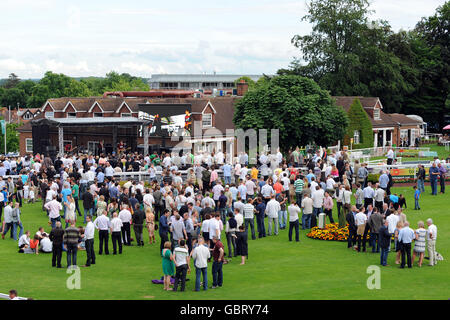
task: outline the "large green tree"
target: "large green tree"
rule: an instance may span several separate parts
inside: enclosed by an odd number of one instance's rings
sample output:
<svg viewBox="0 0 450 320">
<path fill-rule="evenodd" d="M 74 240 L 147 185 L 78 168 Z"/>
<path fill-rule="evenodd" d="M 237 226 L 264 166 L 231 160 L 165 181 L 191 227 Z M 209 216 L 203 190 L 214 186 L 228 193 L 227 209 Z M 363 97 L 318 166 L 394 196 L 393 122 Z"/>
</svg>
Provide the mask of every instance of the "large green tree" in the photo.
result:
<svg viewBox="0 0 450 320">
<path fill-rule="evenodd" d="M 278 74 L 296 74 L 313 78 L 323 88 L 328 89 L 332 95 L 363 96 L 379 96 L 387 112 L 395 112 L 402 111 L 405 97 L 413 92 L 417 84 L 418 73 L 414 66 L 414 58 L 404 59 L 396 54 L 395 50 L 403 49 L 405 35 L 396 36 L 387 21 L 371 21 L 368 17 L 371 12 L 368 0 L 310 0 L 307 14 L 302 19 L 312 23 L 312 33 L 304 36 L 299 35 L 293 36 L 292 43 L 302 51 L 301 59 L 295 59 L 289 69 L 280 69 Z M 409 52 L 400 52 L 405 54 Z"/>
<path fill-rule="evenodd" d="M 415 56 L 415 64 L 419 71 L 419 82 L 414 91 L 407 98 L 407 103 L 405 103 L 405 112 L 418 114 L 423 116 L 430 124 L 440 128 L 444 126 L 444 115 L 450 115 L 450 103 L 447 101 L 450 94 L 450 84 L 449 80 L 450 74 L 450 36 L 449 32 L 450 26 L 450 3 L 448 0 L 445 4 L 437 8 L 436 13 L 432 16 L 422 19 L 411 33 L 411 46 Z"/>
<path fill-rule="evenodd" d="M 281 150 L 285 151 L 292 147 L 314 143 L 327 146 L 343 138 L 348 122 L 347 116 L 343 109 L 335 105 L 328 92 L 322 89 L 312 80 L 304 77 L 293 75 L 284 75 L 267 79 L 253 90 L 247 92 L 244 97 L 236 103 L 233 121 L 237 128 L 248 129 L 271 129 L 279 129 Z"/>
</svg>

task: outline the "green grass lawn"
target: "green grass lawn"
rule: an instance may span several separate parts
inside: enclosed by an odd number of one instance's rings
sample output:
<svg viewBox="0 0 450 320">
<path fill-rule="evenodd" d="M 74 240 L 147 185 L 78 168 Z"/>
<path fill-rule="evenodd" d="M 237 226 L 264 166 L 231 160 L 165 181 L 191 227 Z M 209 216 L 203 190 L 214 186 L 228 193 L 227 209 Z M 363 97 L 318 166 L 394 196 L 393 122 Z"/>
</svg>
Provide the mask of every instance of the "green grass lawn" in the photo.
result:
<svg viewBox="0 0 450 320">
<path fill-rule="evenodd" d="M 240 256 L 223 266 L 224 284 L 222 288 L 194 293 L 195 275 L 190 273 L 186 292 L 165 292 L 162 285 L 153 285 L 150 280 L 162 277 L 159 244 L 147 245 L 148 235 L 144 232 L 145 247 L 125 247 L 122 256 L 97 256 L 96 265 L 89 268 L 81 268 L 81 289 L 67 290 L 66 281 L 70 275 L 64 269 L 51 268 L 51 254 L 17 254 L 17 243 L 7 237 L 0 241 L 0 263 L 1 269 L 0 292 L 6 293 L 13 288 L 19 291 L 19 295 L 36 299 L 189 299 L 346 299 L 450 299 L 450 266 L 448 262 L 450 255 L 450 216 L 449 212 L 450 194 L 430 196 L 430 187 L 426 185 L 426 191 L 421 200 L 422 211 L 413 211 L 412 187 L 397 187 L 392 191 L 405 194 L 409 207 L 405 212 L 415 230 L 418 221 L 432 217 L 438 228 L 437 250 L 446 259 L 434 267 L 428 267 L 426 259 L 422 268 L 415 266 L 411 269 L 399 269 L 394 262 L 394 253 L 389 253 L 388 262 L 392 267 L 381 268 L 381 290 L 368 290 L 366 283 L 368 278 L 367 269 L 370 265 L 379 265 L 379 254 L 361 253 L 347 249 L 347 244 L 343 242 L 328 242 L 306 238 L 306 232 L 301 230 L 300 243 L 288 242 L 288 230 L 281 230 L 280 235 L 249 241 L 249 259 L 244 267 L 240 265 Z M 25 229 L 35 233 L 40 225 L 48 231 L 47 216 L 41 211 L 41 202 L 33 205 L 24 205 L 22 219 Z M 86 256 L 84 251 L 78 251 L 78 265 L 85 264 Z M 208 276 L 209 287 L 212 283 L 210 264 Z M 63 253 L 63 266 L 66 266 L 66 254 Z M 98 252 L 97 233 L 94 248 Z M 333 215 L 337 220 L 337 211 L 333 210 Z"/>
</svg>

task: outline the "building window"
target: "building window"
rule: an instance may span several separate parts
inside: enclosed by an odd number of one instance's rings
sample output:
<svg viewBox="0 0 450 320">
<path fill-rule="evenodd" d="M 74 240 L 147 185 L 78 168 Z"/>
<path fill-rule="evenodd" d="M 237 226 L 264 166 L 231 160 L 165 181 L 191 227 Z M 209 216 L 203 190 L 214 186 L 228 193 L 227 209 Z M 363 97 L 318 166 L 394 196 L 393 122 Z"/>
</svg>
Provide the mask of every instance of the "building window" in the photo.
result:
<svg viewBox="0 0 450 320">
<path fill-rule="evenodd" d="M 354 133 L 353 140 L 353 144 L 359 144 L 360 142 L 360 134 L 359 130 L 355 130 Z"/>
<path fill-rule="evenodd" d="M 26 152 L 28 153 L 32 153 L 33 151 L 33 143 L 32 138 L 26 138 L 25 141 Z"/>
<path fill-rule="evenodd" d="M 29 120 L 33 118 L 33 114 L 30 112 L 28 112 L 24 114 L 23 117 L 24 120 Z"/>
<path fill-rule="evenodd" d="M 177 89 L 178 87 L 178 83 L 176 82 L 161 82 L 160 85 L 160 89 Z"/>
<path fill-rule="evenodd" d="M 223 83 L 223 88 L 234 88 L 235 86 L 234 82 L 228 82 Z"/>
<path fill-rule="evenodd" d="M 103 117 L 103 113 L 99 112 L 95 112 L 94 115 L 94 117 Z"/>
<path fill-rule="evenodd" d="M 70 112 L 68 113 L 67 114 L 67 118 L 76 118 L 76 113 Z"/>
<path fill-rule="evenodd" d="M 373 115 L 374 120 L 380 120 L 380 109 L 378 108 L 374 108 Z"/>
<path fill-rule="evenodd" d="M 132 114 L 130 113 L 121 113 L 121 117 L 132 117 Z"/>
<path fill-rule="evenodd" d="M 45 118 L 54 118 L 54 112 L 45 112 Z"/>
<path fill-rule="evenodd" d="M 210 113 L 206 114 L 203 114 L 202 117 L 202 127 L 212 127 L 212 114 Z"/>
<path fill-rule="evenodd" d="M 188 82 L 181 82 L 180 84 L 180 88 L 186 89 L 190 87 L 190 83 Z"/>
<path fill-rule="evenodd" d="M 218 87 L 218 83 L 216 82 L 203 82 L 202 85 L 203 88 L 207 89 L 216 88 Z"/>
</svg>

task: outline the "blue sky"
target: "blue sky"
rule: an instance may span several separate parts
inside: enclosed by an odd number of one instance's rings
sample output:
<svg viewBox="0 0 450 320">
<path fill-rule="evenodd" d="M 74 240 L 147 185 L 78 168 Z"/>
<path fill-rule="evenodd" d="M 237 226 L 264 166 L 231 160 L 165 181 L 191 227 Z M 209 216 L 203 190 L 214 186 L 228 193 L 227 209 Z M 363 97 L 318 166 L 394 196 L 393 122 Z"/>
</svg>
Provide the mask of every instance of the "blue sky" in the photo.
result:
<svg viewBox="0 0 450 320">
<path fill-rule="evenodd" d="M 147 77 L 155 73 L 211 73 L 258 74 L 273 74 L 277 69 L 287 66 L 294 56 L 299 56 L 299 52 L 289 43 L 294 34 L 308 34 L 311 26 L 299 20 L 306 12 L 306 1 L 279 0 L 177 1 L 129 0 L 125 1 L 81 0 L 76 1 L 60 0 L 0 0 L 0 29 L 2 40 L 0 44 L 0 78 L 6 77 L 13 71 L 22 78 L 40 78 L 48 70 L 73 76 L 103 76 L 111 70 Z M 394 29 L 411 29 L 422 16 L 432 15 L 437 7 L 443 4 L 445 0 L 372 0 L 371 8 L 376 11 L 371 18 L 388 20 Z"/>
</svg>

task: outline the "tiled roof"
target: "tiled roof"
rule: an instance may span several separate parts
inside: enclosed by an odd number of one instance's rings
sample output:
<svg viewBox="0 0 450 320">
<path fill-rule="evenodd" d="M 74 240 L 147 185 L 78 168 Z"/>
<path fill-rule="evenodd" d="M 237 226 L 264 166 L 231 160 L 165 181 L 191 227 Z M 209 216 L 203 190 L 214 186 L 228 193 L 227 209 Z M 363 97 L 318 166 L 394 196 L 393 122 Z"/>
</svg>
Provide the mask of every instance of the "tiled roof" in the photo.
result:
<svg viewBox="0 0 450 320">
<path fill-rule="evenodd" d="M 379 99 L 378 97 L 373 97 L 351 96 L 331 96 L 333 97 L 331 98 L 335 100 L 337 106 L 339 106 L 343 107 L 346 112 L 348 112 L 350 108 L 351 105 L 355 99 L 359 99 L 364 109 L 370 108 L 374 108 Z"/>
</svg>

